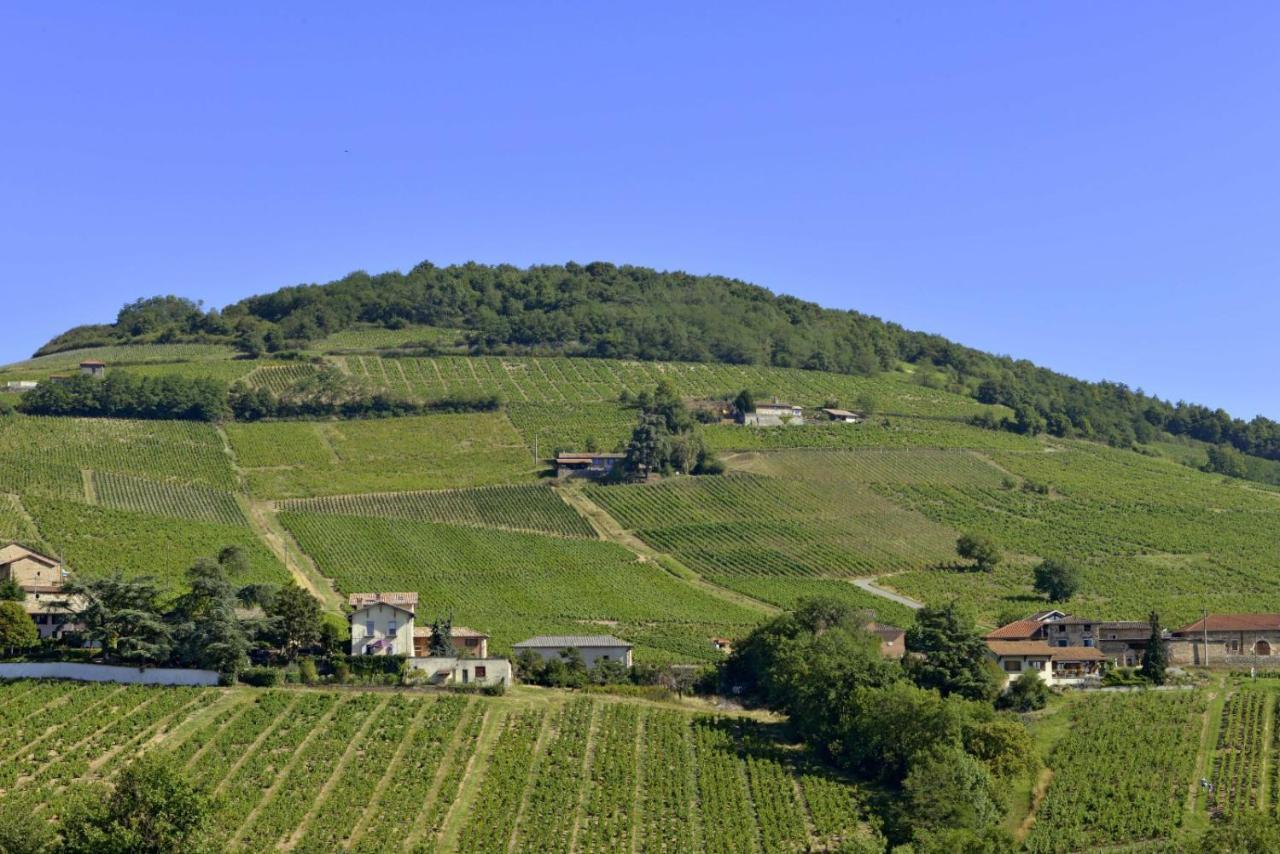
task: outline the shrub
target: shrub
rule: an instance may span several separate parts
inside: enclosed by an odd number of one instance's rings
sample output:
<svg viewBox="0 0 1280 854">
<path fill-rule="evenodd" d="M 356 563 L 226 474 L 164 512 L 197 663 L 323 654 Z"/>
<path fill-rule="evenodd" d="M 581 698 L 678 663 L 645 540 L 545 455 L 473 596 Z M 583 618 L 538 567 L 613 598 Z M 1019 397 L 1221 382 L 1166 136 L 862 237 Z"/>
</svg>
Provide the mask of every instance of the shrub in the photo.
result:
<svg viewBox="0 0 1280 854">
<path fill-rule="evenodd" d="M 1045 708 L 1050 692 L 1047 684 L 1033 671 L 1024 671 L 997 700 L 997 707 L 1019 712 L 1027 712 Z"/>
<path fill-rule="evenodd" d="M 257 687 L 274 687 L 280 685 L 283 680 L 283 673 L 280 669 L 268 667 L 249 667 L 240 673 L 239 678 L 242 683 Z"/>
<path fill-rule="evenodd" d="M 315 662 L 311 659 L 304 659 L 299 662 L 298 668 L 299 676 L 303 684 L 312 685 L 317 683 L 319 679 Z"/>
</svg>

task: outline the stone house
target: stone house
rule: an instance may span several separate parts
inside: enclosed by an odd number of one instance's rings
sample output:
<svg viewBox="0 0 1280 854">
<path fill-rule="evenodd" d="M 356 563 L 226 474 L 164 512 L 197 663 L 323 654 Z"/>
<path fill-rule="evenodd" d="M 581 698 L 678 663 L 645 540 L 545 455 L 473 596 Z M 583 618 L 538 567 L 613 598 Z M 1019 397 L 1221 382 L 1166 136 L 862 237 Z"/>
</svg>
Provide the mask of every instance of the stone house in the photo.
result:
<svg viewBox="0 0 1280 854">
<path fill-rule="evenodd" d="M 1205 617 L 1173 632 L 1170 659 L 1175 664 L 1231 664 L 1250 667 L 1254 663 L 1276 666 L 1280 664 L 1280 614 L 1210 614 Z"/>
<path fill-rule="evenodd" d="M 1146 621 L 1101 621 L 1068 615 L 1056 609 L 1040 612 L 1000 627 L 986 635 L 986 640 L 1009 641 L 1042 641 L 1054 648 L 1095 648 L 1101 650 L 1107 660 L 1119 666 L 1133 666 L 1138 665 L 1149 640 L 1150 628 Z"/>
<path fill-rule="evenodd" d="M 25 597 L 21 604 L 35 624 L 41 638 L 55 638 L 77 627 L 69 622 L 81 603 L 74 597 L 68 597 L 63 591 L 68 573 L 57 559 L 21 545 L 14 540 L 0 548 L 0 581 L 11 581 L 24 591 Z"/>
<path fill-rule="evenodd" d="M 579 453 L 559 453 L 554 461 L 557 478 L 580 477 L 596 479 L 608 476 L 625 458 L 625 453 L 583 452 Z"/>
<path fill-rule="evenodd" d="M 804 424 L 803 410 L 801 406 L 776 401 L 772 403 L 762 403 L 755 406 L 753 412 L 743 414 L 742 419 L 744 424 L 750 426 L 767 427 L 789 425 L 800 425 Z"/>
<path fill-rule="evenodd" d="M 577 649 L 588 669 L 599 663 L 606 661 L 618 661 L 628 668 L 632 666 L 632 655 L 633 645 L 612 636 L 539 636 L 514 644 L 512 648 L 517 654 L 527 650 L 537 655 L 545 662 L 558 658 L 570 649 Z"/>
<path fill-rule="evenodd" d="M 105 376 L 106 368 L 106 363 L 99 360 L 84 360 L 79 363 L 79 368 L 81 373 L 89 376 L 97 377 L 101 377 Z"/>
</svg>

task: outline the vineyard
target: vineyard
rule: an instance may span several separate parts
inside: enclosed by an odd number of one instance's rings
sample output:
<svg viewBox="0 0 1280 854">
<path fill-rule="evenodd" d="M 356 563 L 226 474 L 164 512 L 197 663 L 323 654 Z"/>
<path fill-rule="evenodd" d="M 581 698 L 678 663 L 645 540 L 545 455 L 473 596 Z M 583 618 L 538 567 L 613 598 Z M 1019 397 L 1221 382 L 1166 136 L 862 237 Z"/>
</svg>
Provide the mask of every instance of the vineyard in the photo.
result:
<svg viewBox="0 0 1280 854">
<path fill-rule="evenodd" d="M 716 597 L 673 576 L 653 562 L 641 562 L 620 546 L 596 541 L 414 521 L 285 511 L 279 516 L 303 548 L 342 591 L 375 590 L 412 590 L 440 614 L 452 610 L 459 623 L 483 628 L 494 636 L 493 648 L 500 651 L 529 636 L 550 633 L 579 634 L 604 628 L 626 639 L 645 629 L 647 642 L 637 649 L 638 657 L 661 660 L 715 657 L 709 638 L 740 633 L 759 620 L 759 613 Z"/>
<path fill-rule="evenodd" d="M 1210 797 L 1210 810 L 1230 816 L 1241 812 L 1260 809 L 1263 805 L 1264 764 L 1267 756 L 1268 742 L 1267 733 L 1272 725 L 1275 696 L 1268 690 L 1245 686 L 1235 690 L 1225 703 L 1220 724 L 1210 779 L 1213 788 Z"/>
<path fill-rule="evenodd" d="M 1205 696 L 1196 690 L 1093 696 L 1072 705 L 1070 729 L 1054 749 L 1049 762 L 1055 774 L 1024 845 L 1033 854 L 1079 851 L 1171 837 L 1183 826 L 1185 804 L 1191 786 L 1206 705 Z"/>
<path fill-rule="evenodd" d="M 864 834 L 862 796 L 857 789 L 817 770 L 760 724 L 731 718 L 707 718 L 630 703 L 573 699 L 530 707 L 518 701 L 384 694 L 126 687 L 23 682 L 0 685 L 0 744 L 11 759 L 0 771 L 0 809 L 21 811 L 36 820 L 55 811 L 64 786 L 80 781 L 109 779 L 142 750 L 163 750 L 218 797 L 217 844 L 221 849 L 255 851 L 281 846 L 300 851 L 375 850 L 502 852 L 513 850 L 576 851 L 795 851 L 818 841 Z"/>
<path fill-rule="evenodd" d="M 531 480 L 535 467 L 521 438 L 502 414 L 450 414 L 375 420 L 332 422 L 294 422 L 229 424 L 225 429 L 254 494 L 266 498 L 293 498 L 368 492 L 442 489 Z"/>
<path fill-rule="evenodd" d="M 548 487 L 536 485 L 514 485 L 460 490 L 332 496 L 281 501 L 277 507 L 290 512 L 426 521 L 537 532 L 569 537 L 595 537 L 591 526 Z"/>
</svg>

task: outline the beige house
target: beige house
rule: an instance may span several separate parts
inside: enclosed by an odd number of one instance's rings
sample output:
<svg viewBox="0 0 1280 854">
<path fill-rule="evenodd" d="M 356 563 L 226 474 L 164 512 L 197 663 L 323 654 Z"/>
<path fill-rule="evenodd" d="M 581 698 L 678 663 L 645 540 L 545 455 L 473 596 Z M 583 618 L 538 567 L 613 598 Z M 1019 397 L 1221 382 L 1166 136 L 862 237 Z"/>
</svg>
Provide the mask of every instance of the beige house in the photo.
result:
<svg viewBox="0 0 1280 854">
<path fill-rule="evenodd" d="M 524 651 L 531 651 L 545 661 L 553 660 L 572 649 L 577 649 L 588 669 L 604 661 L 618 661 L 628 668 L 632 666 L 632 645 L 613 636 L 539 636 L 514 644 L 512 648 L 518 654 Z"/>
<path fill-rule="evenodd" d="M 987 640 L 988 653 L 1005 676 L 1005 686 L 1025 672 L 1032 671 L 1051 687 L 1078 687 L 1092 684 L 1100 679 L 1105 655 L 1096 647 L 1055 647 L 1043 641 L 1015 641 Z"/>
<path fill-rule="evenodd" d="M 416 593 L 356 593 L 348 598 L 353 610 L 349 617 L 351 629 L 351 651 L 353 655 L 400 655 L 411 658 L 414 654 L 414 619 L 418 598 Z"/>
<path fill-rule="evenodd" d="M 428 674 L 427 678 L 430 683 L 436 685 L 472 685 L 487 686 L 498 685 L 509 686 L 512 681 L 512 665 L 506 658 L 414 657 L 409 660 L 409 664 L 412 669 Z"/>
<path fill-rule="evenodd" d="M 0 581 L 12 581 L 24 591 L 23 609 L 32 617 L 41 638 L 60 637 L 62 633 L 75 627 L 68 622 L 77 608 L 78 602 L 69 598 L 62 590 L 68 574 L 57 559 L 11 541 L 0 549 Z"/>
</svg>

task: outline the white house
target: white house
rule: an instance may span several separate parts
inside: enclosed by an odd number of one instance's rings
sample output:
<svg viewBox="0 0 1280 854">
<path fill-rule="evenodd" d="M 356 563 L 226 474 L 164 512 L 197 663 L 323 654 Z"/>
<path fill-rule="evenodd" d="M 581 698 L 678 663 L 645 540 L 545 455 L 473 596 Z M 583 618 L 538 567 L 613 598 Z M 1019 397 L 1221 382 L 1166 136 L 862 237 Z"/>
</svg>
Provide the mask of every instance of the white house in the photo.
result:
<svg viewBox="0 0 1280 854">
<path fill-rule="evenodd" d="M 1003 673 L 1007 685 L 1027 671 L 1034 672 L 1051 687 L 1081 686 L 1091 684 L 1100 678 L 1102 662 L 1106 660 L 1104 653 L 1096 647 L 1055 647 L 1043 641 L 1015 641 L 987 640 L 988 653 Z"/>
<path fill-rule="evenodd" d="M 510 662 L 503 658 L 483 658 L 479 659 L 455 657 L 417 657 L 409 659 L 409 667 L 428 674 L 428 681 L 436 685 L 510 685 L 512 681 L 512 667 Z"/>
<path fill-rule="evenodd" d="M 577 649 L 587 667 L 593 667 L 598 663 L 606 661 L 619 661 L 626 667 L 632 667 L 632 645 L 615 637 L 607 636 L 539 636 L 514 644 L 511 648 L 518 654 L 527 650 L 537 654 L 544 662 L 558 658 L 570 649 Z"/>
<path fill-rule="evenodd" d="M 351 628 L 351 650 L 353 655 L 401 655 L 411 658 L 414 654 L 414 619 L 418 598 L 415 592 L 395 592 L 391 593 L 355 593 L 348 598 L 353 610 L 349 617 Z"/>
</svg>

